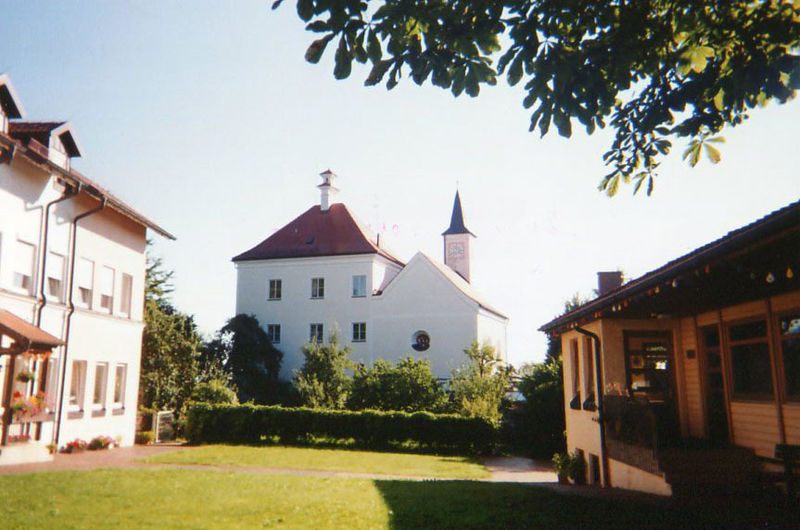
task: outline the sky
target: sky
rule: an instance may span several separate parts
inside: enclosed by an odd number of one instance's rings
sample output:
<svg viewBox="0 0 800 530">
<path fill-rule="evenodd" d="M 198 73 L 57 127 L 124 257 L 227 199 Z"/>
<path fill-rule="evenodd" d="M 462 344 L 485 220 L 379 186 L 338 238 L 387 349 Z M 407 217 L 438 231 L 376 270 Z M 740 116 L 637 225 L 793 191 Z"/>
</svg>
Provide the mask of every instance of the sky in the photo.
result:
<svg viewBox="0 0 800 530">
<path fill-rule="evenodd" d="M 304 62 L 303 55 L 314 36 L 305 32 L 291 2 L 272 12 L 271 0 L 223 2 L 193 0 L 52 2 L 31 0 L 6 0 L 0 22 L 0 71 L 9 74 L 30 120 L 69 119 L 81 144 L 83 156 L 72 165 L 177 236 L 172 242 L 153 234 L 154 250 L 175 273 L 173 302 L 180 310 L 193 314 L 201 331 L 209 336 L 235 313 L 235 270 L 230 258 L 254 245 L 319 201 L 319 173 L 329 168 L 338 175 L 339 200 L 381 235 L 382 244 L 407 261 L 417 250 L 442 260 L 442 232 L 448 227 L 455 189 L 460 190 L 466 225 L 478 237 L 473 242 L 473 284 L 493 306 L 510 316 L 508 358 L 515 365 L 543 360 L 547 340 L 537 329 L 562 311 L 565 300 L 578 292 L 588 297 L 596 286 L 596 271 L 620 269 L 632 279 L 799 198 L 800 103 L 770 104 L 737 128 L 724 131 L 723 160 L 716 166 L 705 160 L 693 169 L 680 159 L 685 143 L 680 139 L 663 161 L 652 197 L 624 188 L 612 200 L 596 190 L 600 178 L 608 172 L 601 159 L 611 142 L 610 129 L 588 136 L 576 126 L 571 139 L 528 133 L 529 113 L 522 107 L 523 89 L 505 84 L 484 88 L 478 98 L 454 97 L 442 89 L 405 82 L 393 90 L 362 86 L 368 70 L 355 67 L 349 80 L 337 81 L 332 76 L 332 49 L 317 66 Z"/>
</svg>

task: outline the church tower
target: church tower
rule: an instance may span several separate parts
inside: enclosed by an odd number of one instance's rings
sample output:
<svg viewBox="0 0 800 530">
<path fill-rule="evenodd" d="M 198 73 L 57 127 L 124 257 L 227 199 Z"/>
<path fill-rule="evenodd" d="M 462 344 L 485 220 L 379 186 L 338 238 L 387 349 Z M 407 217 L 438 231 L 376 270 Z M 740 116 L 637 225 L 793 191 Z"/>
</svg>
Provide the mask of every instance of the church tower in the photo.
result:
<svg viewBox="0 0 800 530">
<path fill-rule="evenodd" d="M 462 209 L 459 192 L 457 191 L 455 196 L 450 224 L 449 228 L 442 234 L 444 238 L 444 263 L 461 276 L 468 282 L 470 281 L 470 263 L 471 259 L 470 248 L 470 240 L 476 236 L 466 228 L 464 223 Z"/>
</svg>

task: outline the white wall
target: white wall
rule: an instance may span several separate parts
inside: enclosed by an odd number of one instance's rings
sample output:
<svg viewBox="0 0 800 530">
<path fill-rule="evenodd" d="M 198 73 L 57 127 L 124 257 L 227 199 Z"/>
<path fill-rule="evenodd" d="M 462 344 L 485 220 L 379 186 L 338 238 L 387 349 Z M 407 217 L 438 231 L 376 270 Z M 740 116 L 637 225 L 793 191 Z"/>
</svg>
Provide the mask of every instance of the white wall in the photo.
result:
<svg viewBox="0 0 800 530">
<path fill-rule="evenodd" d="M 145 263 L 145 228 L 109 208 L 79 222 L 76 243 L 76 256 L 91 259 L 95 264 L 92 310 L 77 308 L 72 318 L 65 383 L 64 404 L 68 402 L 72 360 L 87 360 L 88 371 L 84 388 L 84 413 L 75 418 L 65 419 L 62 426 L 61 445 L 76 437 L 88 439 L 98 435 L 120 436 L 124 445 L 133 444 L 137 400 L 142 328 Z M 11 165 L 0 164 L 0 307 L 34 323 L 35 297 L 40 289 L 36 283 L 29 293 L 13 287 L 14 272 L 20 266 L 18 253 L 14 249 L 19 239 L 36 245 L 34 281 L 40 276 L 43 243 L 43 222 L 44 204 L 62 195 L 63 190 L 52 177 L 17 156 Z M 81 195 L 52 207 L 46 249 L 63 256 L 62 294 L 58 296 L 47 295 L 48 302 L 42 313 L 41 328 L 58 337 L 64 338 L 68 308 L 66 301 L 69 278 L 71 223 L 74 216 L 97 206 L 99 202 Z M 92 415 L 91 406 L 96 362 L 108 362 L 105 410 Z M 100 308 L 99 272 L 104 265 L 114 269 L 113 307 L 110 313 Z M 114 411 L 112 402 L 116 364 L 126 364 L 124 408 Z M 132 294 L 130 315 L 121 312 L 122 290 L 122 272 L 132 276 Z M 54 402 L 57 394 L 55 383 L 62 370 L 60 365 L 56 373 L 49 374 L 48 394 Z M 50 443 L 52 424 L 45 424 L 41 444 Z M 59 366 L 64 354 L 63 348 L 57 348 L 52 356 Z M 78 294 L 76 287 L 72 300 L 77 300 Z"/>
</svg>

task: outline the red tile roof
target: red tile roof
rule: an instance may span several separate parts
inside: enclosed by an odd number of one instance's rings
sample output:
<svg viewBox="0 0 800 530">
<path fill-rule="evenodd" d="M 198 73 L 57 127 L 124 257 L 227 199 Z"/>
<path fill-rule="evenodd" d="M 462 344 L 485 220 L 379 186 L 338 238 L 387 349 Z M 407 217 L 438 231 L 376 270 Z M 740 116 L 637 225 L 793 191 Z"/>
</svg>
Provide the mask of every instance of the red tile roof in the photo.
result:
<svg viewBox="0 0 800 530">
<path fill-rule="evenodd" d="M 234 257 L 232 261 L 264 260 L 271 259 L 314 257 L 341 255 L 378 254 L 402 266 L 403 262 L 384 249 L 375 244 L 344 204 L 338 203 L 331 205 L 328 211 L 322 212 L 319 205 L 312 207 L 253 248 Z"/>
</svg>

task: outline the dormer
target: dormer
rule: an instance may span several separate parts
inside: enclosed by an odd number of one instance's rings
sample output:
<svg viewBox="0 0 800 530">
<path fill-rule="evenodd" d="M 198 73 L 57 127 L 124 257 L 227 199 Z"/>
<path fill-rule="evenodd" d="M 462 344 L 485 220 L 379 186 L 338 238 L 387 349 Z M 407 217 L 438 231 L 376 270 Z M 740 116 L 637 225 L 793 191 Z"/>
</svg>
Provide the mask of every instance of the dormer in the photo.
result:
<svg viewBox="0 0 800 530">
<path fill-rule="evenodd" d="M 8 119 L 19 119 L 24 118 L 25 113 L 20 101 L 7 74 L 0 74 L 0 132 L 4 133 L 8 133 Z"/>
<path fill-rule="evenodd" d="M 69 171 L 71 158 L 80 156 L 80 150 L 77 139 L 71 126 L 68 122 L 43 122 L 15 121 L 9 123 L 9 135 L 23 142 L 29 149 L 65 169 Z"/>
</svg>

